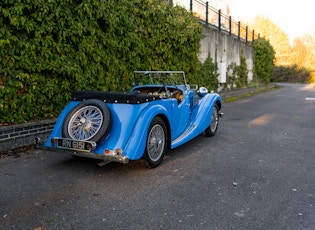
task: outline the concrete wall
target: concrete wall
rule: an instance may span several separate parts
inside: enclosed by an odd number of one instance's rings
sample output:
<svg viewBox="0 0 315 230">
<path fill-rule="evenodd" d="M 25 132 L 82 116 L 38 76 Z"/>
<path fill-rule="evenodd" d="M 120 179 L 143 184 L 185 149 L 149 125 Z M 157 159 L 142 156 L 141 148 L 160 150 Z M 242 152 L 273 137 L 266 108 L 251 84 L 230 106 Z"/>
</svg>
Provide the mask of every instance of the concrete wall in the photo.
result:
<svg viewBox="0 0 315 230">
<path fill-rule="evenodd" d="M 212 60 L 218 63 L 219 83 L 226 83 L 226 74 L 228 66 L 232 63 L 235 63 L 237 66 L 240 65 L 240 56 L 243 54 L 245 57 L 248 70 L 248 79 L 250 82 L 253 78 L 253 70 L 254 48 L 250 44 L 238 39 L 237 36 L 233 35 L 230 36 L 226 31 L 218 31 L 217 28 L 211 26 L 203 24 L 203 33 L 205 37 L 201 40 L 200 44 L 201 46 L 200 50 L 199 59 L 203 63 L 210 53 Z"/>
</svg>

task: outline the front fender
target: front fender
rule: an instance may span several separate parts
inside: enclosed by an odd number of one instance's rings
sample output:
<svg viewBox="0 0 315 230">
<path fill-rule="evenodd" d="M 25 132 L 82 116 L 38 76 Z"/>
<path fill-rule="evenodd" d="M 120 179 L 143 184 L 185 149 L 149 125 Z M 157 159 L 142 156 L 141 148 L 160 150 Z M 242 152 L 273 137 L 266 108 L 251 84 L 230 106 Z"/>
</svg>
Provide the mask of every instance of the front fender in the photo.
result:
<svg viewBox="0 0 315 230">
<path fill-rule="evenodd" d="M 203 97 L 196 106 L 193 112 L 192 116 L 192 120 L 196 125 L 197 128 L 198 126 L 199 133 L 203 132 L 210 124 L 211 123 L 212 109 L 214 105 L 218 102 L 222 105 L 222 101 L 220 96 L 215 93 L 211 93 L 213 94 L 208 94 Z"/>
<path fill-rule="evenodd" d="M 177 138 L 176 139 L 172 141 L 171 146 L 172 149 L 177 147 L 191 140 L 196 137 L 200 134 L 210 125 L 211 121 L 212 112 L 212 108 L 218 101 L 222 106 L 222 102 L 220 96 L 217 94 L 213 93 L 211 94 L 207 94 L 201 99 L 199 101 L 195 106 L 192 112 L 191 119 L 191 120 L 185 132 Z"/>
<path fill-rule="evenodd" d="M 148 131 L 150 124 L 154 117 L 158 116 L 159 115 L 165 115 L 169 121 L 170 117 L 168 112 L 167 111 L 166 107 L 165 107 L 161 105 L 152 105 L 154 106 L 147 107 L 141 114 L 134 127 L 134 129 L 125 147 L 124 152 L 124 156 L 128 156 L 130 160 L 135 160 L 140 159 L 143 155 L 145 150 L 146 142 Z"/>
</svg>

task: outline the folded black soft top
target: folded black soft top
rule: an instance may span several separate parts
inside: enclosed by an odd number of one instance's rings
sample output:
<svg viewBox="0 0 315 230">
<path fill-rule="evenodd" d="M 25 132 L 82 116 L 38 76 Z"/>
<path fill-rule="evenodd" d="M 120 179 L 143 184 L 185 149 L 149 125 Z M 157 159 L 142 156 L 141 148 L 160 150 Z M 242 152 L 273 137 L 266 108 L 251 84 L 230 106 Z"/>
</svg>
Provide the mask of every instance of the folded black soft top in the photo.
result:
<svg viewBox="0 0 315 230">
<path fill-rule="evenodd" d="M 111 92 L 89 91 L 74 91 L 71 96 L 71 101 L 83 101 L 89 99 L 98 99 L 103 101 L 106 103 L 110 103 L 131 104 L 136 104 L 145 103 L 156 100 L 160 100 L 160 97 L 155 95 L 150 95 L 142 93 L 136 92 L 123 92 L 125 93 L 117 92 Z"/>
</svg>

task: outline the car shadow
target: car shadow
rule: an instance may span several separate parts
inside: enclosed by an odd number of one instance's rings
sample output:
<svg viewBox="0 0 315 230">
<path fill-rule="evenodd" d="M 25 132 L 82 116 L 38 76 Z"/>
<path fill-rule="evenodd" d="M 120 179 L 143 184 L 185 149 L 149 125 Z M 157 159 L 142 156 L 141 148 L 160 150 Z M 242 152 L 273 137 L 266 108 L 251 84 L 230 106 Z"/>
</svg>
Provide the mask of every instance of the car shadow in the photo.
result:
<svg viewBox="0 0 315 230">
<path fill-rule="evenodd" d="M 125 164 L 120 163 L 116 162 L 111 162 L 103 166 L 97 165 L 103 161 L 101 160 L 70 155 L 66 155 L 59 153 L 47 153 L 46 156 L 49 157 L 50 167 L 56 168 L 59 170 L 70 171 L 74 173 L 86 172 L 98 174 L 109 174 L 107 173 L 123 174 L 132 172 L 153 171 L 165 168 L 170 167 L 177 164 L 181 164 L 195 152 L 197 152 L 207 137 L 203 133 L 198 136 L 192 140 L 174 149 L 169 149 L 162 162 L 161 165 L 153 169 L 149 169 L 143 159 L 133 161 L 129 161 L 129 163 Z"/>
</svg>

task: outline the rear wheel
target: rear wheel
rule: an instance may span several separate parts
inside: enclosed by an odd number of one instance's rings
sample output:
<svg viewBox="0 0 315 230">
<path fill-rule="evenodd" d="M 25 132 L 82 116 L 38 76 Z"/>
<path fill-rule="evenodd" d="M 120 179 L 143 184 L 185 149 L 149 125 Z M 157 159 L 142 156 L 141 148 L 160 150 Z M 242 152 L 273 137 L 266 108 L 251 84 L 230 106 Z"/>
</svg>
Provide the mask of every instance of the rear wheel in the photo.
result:
<svg viewBox="0 0 315 230">
<path fill-rule="evenodd" d="M 219 122 L 219 117 L 218 106 L 216 105 L 214 105 L 212 111 L 211 122 L 209 126 L 205 129 L 205 132 L 206 136 L 210 137 L 215 135 L 216 134 Z"/>
<path fill-rule="evenodd" d="M 147 138 L 145 151 L 144 155 L 144 159 L 149 168 L 154 168 L 160 165 L 166 152 L 167 148 L 167 131 L 166 126 L 162 118 L 158 117 L 155 117 L 152 121 L 149 128 Z"/>
</svg>

